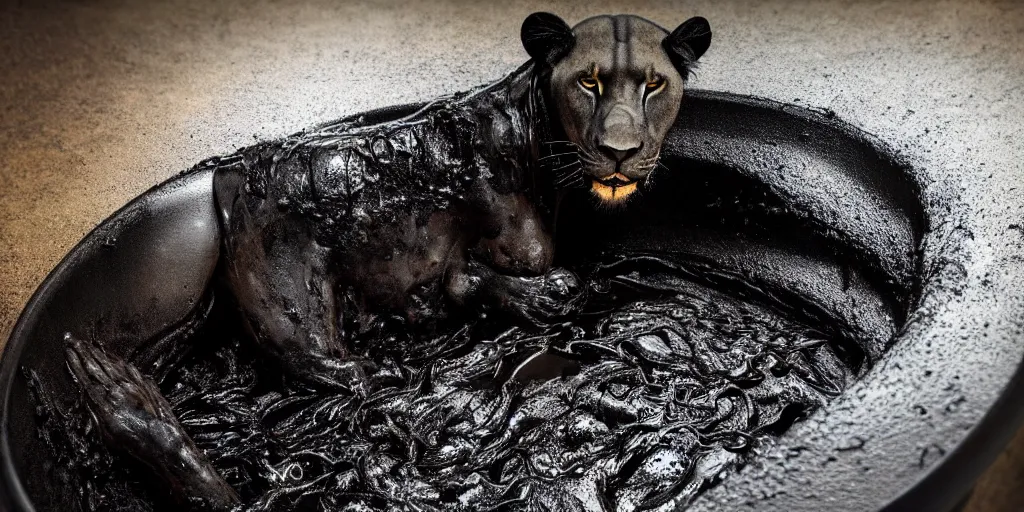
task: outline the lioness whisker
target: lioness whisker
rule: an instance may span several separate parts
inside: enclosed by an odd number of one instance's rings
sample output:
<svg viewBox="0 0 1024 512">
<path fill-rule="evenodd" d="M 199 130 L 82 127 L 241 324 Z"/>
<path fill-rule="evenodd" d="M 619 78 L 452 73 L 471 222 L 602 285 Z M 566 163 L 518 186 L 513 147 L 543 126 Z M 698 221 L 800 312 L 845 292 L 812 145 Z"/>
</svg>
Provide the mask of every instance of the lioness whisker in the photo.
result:
<svg viewBox="0 0 1024 512">
<path fill-rule="evenodd" d="M 648 173 L 644 182 L 645 187 L 649 188 L 649 187 L 653 186 L 653 177 L 658 169 L 661 168 L 668 170 L 670 169 L 659 159 L 652 165 Z"/>
<path fill-rule="evenodd" d="M 573 176 L 582 174 L 582 167 L 576 167 L 578 168 L 556 173 L 556 181 L 563 181 L 568 178 Z"/>
<path fill-rule="evenodd" d="M 563 188 L 574 187 L 583 185 L 582 172 L 577 172 L 570 175 L 568 175 L 559 180 L 555 184 L 555 188 Z"/>
<path fill-rule="evenodd" d="M 574 158 L 570 159 L 567 158 L 563 159 L 555 159 L 543 162 L 539 162 L 540 168 L 545 169 L 559 169 L 563 168 L 580 163 L 580 159 Z"/>
<path fill-rule="evenodd" d="M 539 158 L 538 161 L 546 160 L 548 159 L 578 154 L 574 151 L 571 152 L 568 152 L 549 155 L 544 156 Z"/>
<path fill-rule="evenodd" d="M 579 154 L 579 159 L 583 162 L 590 165 L 595 167 L 600 166 L 600 160 L 592 155 L 585 151 L 581 151 Z"/>
<path fill-rule="evenodd" d="M 558 167 L 552 168 L 551 170 L 556 172 L 561 171 L 565 169 L 569 169 L 571 167 L 575 165 L 576 166 L 580 165 L 580 161 L 574 161 L 565 164 Z"/>
<path fill-rule="evenodd" d="M 580 185 L 583 183 L 582 179 L 577 179 L 581 177 L 577 175 L 575 178 L 561 181 L 555 184 L 556 188 L 567 188 Z"/>
</svg>

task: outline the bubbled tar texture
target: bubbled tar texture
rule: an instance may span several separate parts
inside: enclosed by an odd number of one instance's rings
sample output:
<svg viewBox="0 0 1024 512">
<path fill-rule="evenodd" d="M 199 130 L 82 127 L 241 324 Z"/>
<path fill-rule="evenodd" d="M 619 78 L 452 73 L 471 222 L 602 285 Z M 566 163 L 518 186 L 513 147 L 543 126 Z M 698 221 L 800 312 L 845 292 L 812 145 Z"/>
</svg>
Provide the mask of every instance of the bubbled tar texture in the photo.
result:
<svg viewBox="0 0 1024 512">
<path fill-rule="evenodd" d="M 358 118 L 302 132 L 278 141 L 257 144 L 229 157 L 209 161 L 201 165 L 217 167 L 237 166 L 245 177 L 246 201 L 267 202 L 282 210 L 291 211 L 308 220 L 322 246 L 353 248 L 377 230 L 398 223 L 411 215 L 425 220 L 430 212 L 445 210 L 464 204 L 475 181 L 483 177 L 499 190 L 523 189 L 523 148 L 529 136 L 532 121 L 516 113 L 517 105 L 499 91 L 488 94 L 482 93 L 431 103 L 407 118 L 363 126 Z M 481 116 L 477 111 L 482 102 L 492 110 L 492 116 Z M 251 204 L 250 209 L 255 212 L 259 205 Z"/>
</svg>

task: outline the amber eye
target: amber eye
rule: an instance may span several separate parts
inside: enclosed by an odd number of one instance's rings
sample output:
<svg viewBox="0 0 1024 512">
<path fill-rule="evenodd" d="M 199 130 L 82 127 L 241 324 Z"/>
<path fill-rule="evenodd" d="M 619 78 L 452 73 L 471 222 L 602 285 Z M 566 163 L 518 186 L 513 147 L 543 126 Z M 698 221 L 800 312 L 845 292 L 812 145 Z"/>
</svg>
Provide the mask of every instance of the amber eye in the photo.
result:
<svg viewBox="0 0 1024 512">
<path fill-rule="evenodd" d="M 592 77 L 583 77 L 579 79 L 579 84 L 583 87 L 589 90 L 599 88 L 599 81 Z"/>
<path fill-rule="evenodd" d="M 664 79 L 660 78 L 656 78 L 647 82 L 646 83 L 645 88 L 645 92 L 649 93 L 657 90 L 661 88 L 665 83 Z"/>
</svg>

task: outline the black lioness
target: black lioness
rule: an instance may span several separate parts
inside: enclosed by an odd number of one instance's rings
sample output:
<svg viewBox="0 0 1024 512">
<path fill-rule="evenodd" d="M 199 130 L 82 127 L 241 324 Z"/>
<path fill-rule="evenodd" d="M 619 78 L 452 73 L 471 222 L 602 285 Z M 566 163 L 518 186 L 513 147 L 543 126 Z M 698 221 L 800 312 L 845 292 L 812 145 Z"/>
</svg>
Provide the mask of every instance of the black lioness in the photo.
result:
<svg viewBox="0 0 1024 512">
<path fill-rule="evenodd" d="M 525 19 L 521 38 L 531 60 L 497 83 L 430 103 L 407 117 L 378 124 L 352 118 L 202 163 L 199 169 L 215 168 L 214 187 L 221 223 L 224 277 L 256 340 L 293 377 L 358 393 L 366 363 L 347 358 L 339 314 L 343 297 L 365 321 L 372 314 L 397 311 L 413 322 L 437 312 L 440 298 L 465 308 L 485 308 L 539 323 L 571 312 L 579 303 L 580 288 L 571 272 L 550 269 L 553 257 L 552 226 L 558 193 L 568 187 L 588 188 L 601 203 L 618 204 L 637 194 L 656 165 L 662 141 L 677 115 L 687 74 L 710 44 L 711 31 L 703 17 L 690 19 L 671 32 L 636 16 L 604 16 L 588 19 L 571 29 L 555 15 L 538 12 Z M 85 390 L 91 410 L 108 440 L 149 465 L 181 501 L 211 508 L 231 508 L 238 496 L 211 467 L 179 425 L 155 385 L 128 362 L 69 336 L 68 363 Z"/>
</svg>

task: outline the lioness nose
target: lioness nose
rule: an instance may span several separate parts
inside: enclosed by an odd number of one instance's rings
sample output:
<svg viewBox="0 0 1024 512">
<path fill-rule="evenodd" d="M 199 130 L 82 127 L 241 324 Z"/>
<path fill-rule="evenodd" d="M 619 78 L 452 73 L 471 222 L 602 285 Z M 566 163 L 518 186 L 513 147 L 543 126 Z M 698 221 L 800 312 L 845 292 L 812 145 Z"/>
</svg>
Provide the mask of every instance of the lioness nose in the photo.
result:
<svg viewBox="0 0 1024 512">
<path fill-rule="evenodd" d="M 622 162 L 638 152 L 642 148 L 642 143 L 636 144 L 623 144 L 620 146 L 608 143 L 599 143 L 598 146 L 599 150 L 610 158 L 617 162 Z"/>
<path fill-rule="evenodd" d="M 601 132 L 596 141 L 599 150 L 613 160 L 620 163 L 637 153 L 641 149 L 642 140 L 638 135 L 636 124 L 636 115 L 628 108 L 621 104 L 613 106 L 603 120 Z"/>
</svg>

